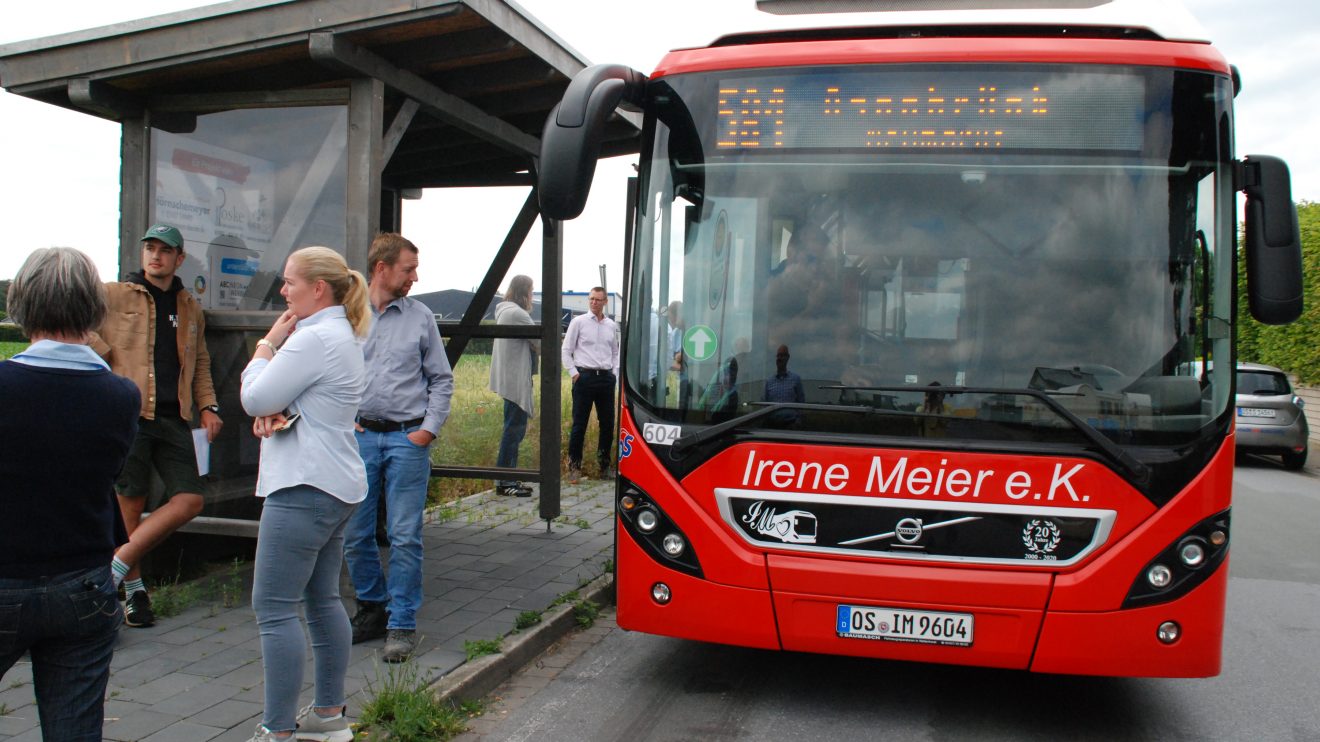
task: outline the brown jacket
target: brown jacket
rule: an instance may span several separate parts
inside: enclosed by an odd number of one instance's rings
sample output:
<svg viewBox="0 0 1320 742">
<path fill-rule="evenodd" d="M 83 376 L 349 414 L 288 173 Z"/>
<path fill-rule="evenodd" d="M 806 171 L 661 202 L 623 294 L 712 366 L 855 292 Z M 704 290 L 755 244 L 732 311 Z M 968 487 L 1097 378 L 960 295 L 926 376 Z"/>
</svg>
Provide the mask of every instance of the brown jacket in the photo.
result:
<svg viewBox="0 0 1320 742">
<path fill-rule="evenodd" d="M 156 390 L 153 359 L 156 311 L 152 297 L 143 285 L 125 282 L 108 282 L 106 286 L 109 312 L 98 333 L 93 333 L 89 345 L 110 364 L 112 371 L 131 380 L 138 386 L 142 399 L 141 418 L 156 419 Z M 204 339 L 205 321 L 202 308 L 187 290 L 179 289 L 177 299 L 179 326 L 176 334 L 180 366 L 178 389 L 180 413 L 185 420 L 192 420 L 194 401 L 199 409 L 217 403 L 211 376 L 211 363 Z"/>
</svg>

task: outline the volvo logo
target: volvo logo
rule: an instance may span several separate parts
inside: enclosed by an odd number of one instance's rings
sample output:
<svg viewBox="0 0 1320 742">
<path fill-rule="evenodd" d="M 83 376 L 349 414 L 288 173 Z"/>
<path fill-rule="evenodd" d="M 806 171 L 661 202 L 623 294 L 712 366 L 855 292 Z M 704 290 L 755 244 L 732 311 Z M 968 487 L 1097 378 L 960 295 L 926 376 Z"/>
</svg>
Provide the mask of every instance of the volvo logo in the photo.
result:
<svg viewBox="0 0 1320 742">
<path fill-rule="evenodd" d="M 894 533 L 899 541 L 905 544 L 914 544 L 922 538 L 923 530 L 923 525 L 921 519 L 911 518 L 903 518 L 896 524 Z"/>
</svg>

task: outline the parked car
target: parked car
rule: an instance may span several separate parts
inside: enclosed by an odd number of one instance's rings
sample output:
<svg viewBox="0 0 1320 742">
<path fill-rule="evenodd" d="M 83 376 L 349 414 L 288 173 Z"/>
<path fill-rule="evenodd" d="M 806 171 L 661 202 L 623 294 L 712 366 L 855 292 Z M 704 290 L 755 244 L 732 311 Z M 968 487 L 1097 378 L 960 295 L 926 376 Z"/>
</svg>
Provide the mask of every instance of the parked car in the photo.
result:
<svg viewBox="0 0 1320 742">
<path fill-rule="evenodd" d="M 1301 469 L 1307 460 L 1309 431 L 1303 409 L 1304 401 L 1295 394 L 1285 373 L 1277 368 L 1260 364 L 1242 362 L 1236 365 L 1236 443 L 1238 451 L 1281 456 L 1284 467 L 1291 470 Z"/>
</svg>

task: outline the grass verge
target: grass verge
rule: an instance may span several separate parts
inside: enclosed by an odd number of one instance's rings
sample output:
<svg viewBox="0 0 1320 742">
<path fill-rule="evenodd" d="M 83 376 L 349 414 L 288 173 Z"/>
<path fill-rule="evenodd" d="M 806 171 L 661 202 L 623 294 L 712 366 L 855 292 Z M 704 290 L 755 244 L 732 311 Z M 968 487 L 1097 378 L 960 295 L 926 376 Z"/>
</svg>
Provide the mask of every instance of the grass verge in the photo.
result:
<svg viewBox="0 0 1320 742">
<path fill-rule="evenodd" d="M 466 730 L 468 721 L 484 711 L 480 702 L 467 702 L 457 705 L 439 702 L 428 688 L 428 684 L 420 677 L 418 666 L 413 662 L 387 666 L 383 677 L 378 666 L 375 682 L 369 681 L 367 689 L 372 697 L 363 708 L 359 720 L 357 737 L 364 739 L 376 738 L 387 732 L 390 739 L 399 742 L 440 742 L 451 739 Z"/>
<path fill-rule="evenodd" d="M 175 617 L 198 603 L 209 602 L 212 612 L 235 607 L 246 599 L 247 593 L 243 572 L 246 564 L 243 560 L 235 559 L 224 567 L 213 568 L 211 572 L 202 578 L 182 581 L 177 577 L 173 580 L 154 584 L 149 590 L 153 611 L 158 618 Z"/>
</svg>

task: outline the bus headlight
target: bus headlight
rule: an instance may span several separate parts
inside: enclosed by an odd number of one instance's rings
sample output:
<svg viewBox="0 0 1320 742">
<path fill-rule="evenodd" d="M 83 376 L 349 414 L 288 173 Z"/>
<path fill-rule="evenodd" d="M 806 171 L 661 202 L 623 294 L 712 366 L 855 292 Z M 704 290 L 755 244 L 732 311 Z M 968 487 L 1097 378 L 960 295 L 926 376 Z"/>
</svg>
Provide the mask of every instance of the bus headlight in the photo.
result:
<svg viewBox="0 0 1320 742">
<path fill-rule="evenodd" d="M 1157 632 L 1157 637 L 1160 642 L 1166 644 L 1172 644 L 1179 639 L 1181 632 L 1179 624 L 1172 621 L 1167 621 L 1159 625 Z"/>
<path fill-rule="evenodd" d="M 1154 587 L 1160 589 L 1166 588 L 1172 581 L 1172 572 L 1168 567 L 1162 564 L 1156 564 L 1147 571 L 1147 581 Z"/>
<path fill-rule="evenodd" d="M 616 498 L 616 511 L 622 531 L 654 561 L 663 566 L 697 578 L 703 578 L 703 572 L 695 549 L 680 526 L 654 498 L 631 481 L 621 477 Z"/>
<path fill-rule="evenodd" d="M 1231 511 L 1227 509 L 1197 523 L 1170 541 L 1137 572 L 1122 605 L 1123 609 L 1129 609 L 1174 601 L 1184 597 L 1216 573 L 1227 557 L 1229 548 Z M 1173 631 L 1179 631 L 1175 623 Z"/>
<path fill-rule="evenodd" d="M 1179 551 L 1179 557 L 1183 564 L 1191 568 L 1195 568 L 1200 566 L 1204 563 L 1205 557 L 1205 549 L 1201 542 L 1197 539 L 1192 538 L 1184 541 L 1180 544 Z"/>
<path fill-rule="evenodd" d="M 684 539 L 676 533 L 669 533 L 663 538 L 662 547 L 667 554 L 674 557 L 679 556 L 683 551 L 686 545 Z"/>
<path fill-rule="evenodd" d="M 653 585 L 651 591 L 651 595 L 653 599 L 657 604 L 664 605 L 671 601 L 672 596 L 670 588 L 666 584 L 657 582 Z"/>
<path fill-rule="evenodd" d="M 658 517 L 654 510 L 645 509 L 638 512 L 636 519 L 636 523 L 639 530 L 648 534 L 654 532 L 658 525 Z"/>
</svg>

